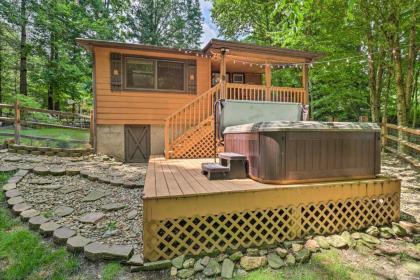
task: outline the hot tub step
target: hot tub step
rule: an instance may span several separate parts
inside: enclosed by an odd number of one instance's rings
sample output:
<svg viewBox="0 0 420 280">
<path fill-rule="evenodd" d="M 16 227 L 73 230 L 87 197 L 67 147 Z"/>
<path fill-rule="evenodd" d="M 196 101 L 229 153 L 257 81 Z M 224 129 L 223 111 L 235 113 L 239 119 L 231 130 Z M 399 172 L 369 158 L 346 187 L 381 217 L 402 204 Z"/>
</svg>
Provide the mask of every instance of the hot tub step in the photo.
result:
<svg viewBox="0 0 420 280">
<path fill-rule="evenodd" d="M 202 166 L 202 174 L 206 176 L 210 180 L 227 179 L 230 170 L 229 167 L 224 166 L 216 163 L 203 163 Z"/>
</svg>

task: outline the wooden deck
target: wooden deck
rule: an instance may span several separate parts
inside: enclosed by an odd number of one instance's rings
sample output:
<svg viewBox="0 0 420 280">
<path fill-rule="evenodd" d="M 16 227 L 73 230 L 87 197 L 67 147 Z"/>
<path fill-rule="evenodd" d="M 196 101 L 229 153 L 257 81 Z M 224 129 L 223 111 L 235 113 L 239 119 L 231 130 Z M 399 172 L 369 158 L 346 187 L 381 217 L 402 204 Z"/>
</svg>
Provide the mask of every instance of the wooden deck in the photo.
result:
<svg viewBox="0 0 420 280">
<path fill-rule="evenodd" d="M 302 184 L 274 185 L 264 184 L 248 179 L 208 181 L 201 173 L 201 162 L 210 162 L 214 159 L 179 159 L 165 160 L 163 156 L 150 158 L 145 184 L 143 201 L 144 249 L 143 253 L 146 260 L 169 259 L 182 254 L 196 255 L 272 244 L 303 237 L 308 235 L 337 233 L 346 230 L 362 229 L 372 225 L 383 225 L 399 219 L 400 180 L 381 176 L 375 179 L 353 180 Z"/>
</svg>

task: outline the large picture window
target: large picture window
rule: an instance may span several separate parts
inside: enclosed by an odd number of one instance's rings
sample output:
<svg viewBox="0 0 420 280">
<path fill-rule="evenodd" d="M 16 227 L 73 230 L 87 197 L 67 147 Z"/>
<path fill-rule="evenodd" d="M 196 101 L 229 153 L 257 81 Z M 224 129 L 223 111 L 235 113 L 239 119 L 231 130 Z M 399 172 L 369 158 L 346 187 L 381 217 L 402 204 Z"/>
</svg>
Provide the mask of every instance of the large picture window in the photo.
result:
<svg viewBox="0 0 420 280">
<path fill-rule="evenodd" d="M 127 57 L 125 60 L 125 85 L 127 89 L 141 89 L 154 90 L 177 91 L 185 91 L 185 62 L 150 59 Z"/>
</svg>

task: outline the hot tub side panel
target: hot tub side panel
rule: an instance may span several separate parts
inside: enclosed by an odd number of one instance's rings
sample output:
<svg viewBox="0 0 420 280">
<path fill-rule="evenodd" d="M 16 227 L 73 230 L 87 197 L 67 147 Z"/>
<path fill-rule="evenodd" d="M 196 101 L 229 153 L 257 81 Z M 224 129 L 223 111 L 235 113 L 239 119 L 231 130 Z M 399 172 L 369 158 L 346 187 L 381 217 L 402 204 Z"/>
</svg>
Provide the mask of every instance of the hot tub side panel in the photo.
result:
<svg viewBox="0 0 420 280">
<path fill-rule="evenodd" d="M 286 133 L 285 175 L 284 180 L 292 182 L 305 180 L 304 181 L 347 178 L 374 178 L 377 173 L 379 173 L 380 155 L 379 143 L 377 141 L 377 133 L 367 132 L 346 132 L 342 131 L 322 132 L 299 132 L 291 131 Z"/>
</svg>

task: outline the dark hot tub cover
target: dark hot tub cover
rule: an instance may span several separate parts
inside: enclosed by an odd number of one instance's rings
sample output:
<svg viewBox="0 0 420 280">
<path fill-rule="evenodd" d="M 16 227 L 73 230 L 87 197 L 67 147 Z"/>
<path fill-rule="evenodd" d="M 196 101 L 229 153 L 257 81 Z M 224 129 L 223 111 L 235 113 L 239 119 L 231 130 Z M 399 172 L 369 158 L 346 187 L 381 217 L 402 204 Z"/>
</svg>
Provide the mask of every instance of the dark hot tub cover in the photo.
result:
<svg viewBox="0 0 420 280">
<path fill-rule="evenodd" d="M 255 132 L 287 131 L 322 131 L 326 130 L 331 131 L 367 131 L 376 132 L 380 131 L 379 125 L 375 123 L 361 122 L 329 122 L 307 121 L 271 121 L 265 122 L 252 123 L 227 127 L 224 131 L 224 134 L 234 133 Z"/>
</svg>

